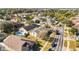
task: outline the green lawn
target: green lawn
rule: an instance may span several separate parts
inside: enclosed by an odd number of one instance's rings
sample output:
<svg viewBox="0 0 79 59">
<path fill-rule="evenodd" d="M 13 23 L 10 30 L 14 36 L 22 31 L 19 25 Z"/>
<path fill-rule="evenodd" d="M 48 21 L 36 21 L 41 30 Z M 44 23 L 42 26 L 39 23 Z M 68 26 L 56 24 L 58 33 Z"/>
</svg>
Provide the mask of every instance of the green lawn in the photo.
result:
<svg viewBox="0 0 79 59">
<path fill-rule="evenodd" d="M 64 40 L 64 46 L 67 47 L 67 41 L 71 42 L 70 43 L 69 48 L 72 49 L 76 49 L 76 40 Z"/>
<path fill-rule="evenodd" d="M 78 49 L 79 47 L 79 40 L 76 40 L 76 43 Z"/>
</svg>

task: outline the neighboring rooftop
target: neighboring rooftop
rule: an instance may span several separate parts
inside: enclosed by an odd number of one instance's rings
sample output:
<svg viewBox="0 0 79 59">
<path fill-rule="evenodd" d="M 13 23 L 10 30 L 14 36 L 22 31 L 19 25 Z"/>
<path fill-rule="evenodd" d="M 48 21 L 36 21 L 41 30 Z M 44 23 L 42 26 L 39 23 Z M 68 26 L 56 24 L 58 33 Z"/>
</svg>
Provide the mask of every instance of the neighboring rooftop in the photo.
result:
<svg viewBox="0 0 79 59">
<path fill-rule="evenodd" d="M 35 41 L 31 41 L 28 39 L 23 38 L 18 36 L 12 35 L 9 36 L 5 39 L 3 43 L 7 46 L 13 50 L 17 51 L 21 51 L 24 45 L 26 47 L 25 45 L 29 44 L 31 46 L 33 46 L 34 42 Z M 24 39 L 25 39 L 25 40 L 24 41 Z M 27 43 L 28 44 L 26 44 L 26 43 Z"/>
<path fill-rule="evenodd" d="M 46 33 L 49 29 L 50 30 L 52 29 L 50 28 L 41 27 L 35 30 L 32 30 L 37 33 L 38 33 L 42 31 L 46 31 Z"/>
<path fill-rule="evenodd" d="M 73 27 L 77 29 L 78 31 L 79 29 L 79 15 L 77 16 L 76 16 L 72 18 L 71 17 L 72 24 L 73 22 Z"/>
<path fill-rule="evenodd" d="M 50 28 L 41 27 L 37 29 L 32 31 L 33 33 L 34 31 L 37 35 L 36 36 L 41 39 L 44 39 L 45 36 L 50 29 L 51 31 L 51 28 Z"/>
<path fill-rule="evenodd" d="M 35 24 L 31 24 L 33 25 L 25 26 L 24 25 L 24 29 L 28 31 L 37 27 L 39 27 L 39 25 Z"/>
<path fill-rule="evenodd" d="M 74 16 L 76 17 L 72 17 L 71 20 L 73 24 L 79 23 L 79 16 Z"/>
<path fill-rule="evenodd" d="M 24 24 L 22 23 L 17 22 L 13 22 L 13 24 L 16 28 L 24 26 Z"/>
</svg>

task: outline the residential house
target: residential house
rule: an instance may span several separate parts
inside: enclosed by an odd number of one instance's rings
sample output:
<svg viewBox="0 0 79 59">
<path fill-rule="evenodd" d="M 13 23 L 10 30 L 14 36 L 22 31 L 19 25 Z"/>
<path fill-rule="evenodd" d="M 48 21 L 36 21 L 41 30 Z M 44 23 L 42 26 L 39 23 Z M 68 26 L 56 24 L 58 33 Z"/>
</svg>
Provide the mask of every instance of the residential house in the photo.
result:
<svg viewBox="0 0 79 59">
<path fill-rule="evenodd" d="M 13 14 L 12 16 L 11 14 L 11 21 L 13 22 L 17 22 L 17 21 L 16 17 L 17 19 L 17 14 Z"/>
<path fill-rule="evenodd" d="M 26 20 L 26 16 L 28 15 L 22 14 L 18 14 L 18 17 L 21 18 L 21 19 L 24 23 Z"/>
<path fill-rule="evenodd" d="M 5 47 L 5 50 L 9 50 L 18 51 L 33 51 L 34 49 L 34 47 L 36 43 L 35 42 L 30 40 L 26 38 L 21 37 L 13 35 L 11 35 L 7 37 L 3 42 L 2 47 Z"/>
<path fill-rule="evenodd" d="M 44 39 L 46 34 L 49 30 L 52 30 L 49 28 L 41 27 L 39 28 L 34 30 L 30 32 L 30 35 L 35 37 L 39 39 Z"/>
<path fill-rule="evenodd" d="M 19 28 L 20 28 L 24 26 L 24 24 L 22 23 L 17 22 L 19 23 L 16 22 L 12 22 L 14 27 L 15 33 L 17 35 L 21 35 L 22 33 L 21 34 L 19 30 L 18 32 Z"/>
<path fill-rule="evenodd" d="M 41 20 L 37 17 L 35 17 L 31 20 L 35 22 L 38 20 L 39 21 Z"/>
<path fill-rule="evenodd" d="M 71 18 L 72 24 L 73 22 L 73 27 L 77 29 L 79 32 L 79 16 L 74 16 L 76 17 Z"/>
<path fill-rule="evenodd" d="M 24 26 L 24 24 L 19 22 L 12 22 L 14 27 L 19 28 L 23 26 Z"/>
<path fill-rule="evenodd" d="M 73 26 L 72 27 L 76 29 L 77 29 L 77 31 L 76 35 L 77 35 L 76 39 L 79 39 L 79 15 L 77 16 L 76 16 L 71 19 L 73 24 Z"/>
<path fill-rule="evenodd" d="M 16 32 L 16 35 L 21 36 L 26 36 L 27 33 L 28 35 L 28 31 L 26 31 L 23 27 L 19 29 L 20 30 Z"/>
<path fill-rule="evenodd" d="M 71 18 L 73 24 L 76 25 L 74 24 L 79 23 L 79 16 L 74 16 L 76 17 Z"/>
<path fill-rule="evenodd" d="M 28 34 L 30 30 L 34 30 L 32 29 L 40 27 L 38 26 L 40 25 L 33 24 L 31 24 L 33 25 L 25 26 L 19 29 L 19 31 L 15 34 L 18 35 L 24 36 Z"/>
</svg>

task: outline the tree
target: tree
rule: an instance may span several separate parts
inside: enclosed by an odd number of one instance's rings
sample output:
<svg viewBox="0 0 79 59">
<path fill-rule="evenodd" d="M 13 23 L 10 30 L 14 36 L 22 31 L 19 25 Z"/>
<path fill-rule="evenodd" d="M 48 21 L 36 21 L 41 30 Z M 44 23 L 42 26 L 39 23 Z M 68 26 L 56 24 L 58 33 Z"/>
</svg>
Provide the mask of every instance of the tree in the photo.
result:
<svg viewBox="0 0 79 59">
<path fill-rule="evenodd" d="M 33 19 L 34 16 L 30 15 L 29 15 L 25 17 L 27 18 L 25 19 L 29 20 Z"/>
<path fill-rule="evenodd" d="M 47 24 L 45 24 L 46 29 L 47 28 L 49 28 L 51 27 Z"/>
<path fill-rule="evenodd" d="M 44 18 L 43 18 L 40 19 L 44 22 L 48 20 Z"/>
<path fill-rule="evenodd" d="M 2 15 L 0 15 L 0 19 L 4 19 Z"/>
<path fill-rule="evenodd" d="M 3 26 L 4 22 L 0 21 L 0 31 L 1 33 L 4 29 L 4 24 Z"/>
<path fill-rule="evenodd" d="M 11 23 L 8 23 L 4 24 L 4 32 L 7 33 L 11 33 L 13 30 L 13 25 Z"/>
<path fill-rule="evenodd" d="M 69 19 L 66 19 L 62 20 L 62 23 L 67 25 L 66 26 L 70 27 L 74 26 L 73 25 L 72 21 L 68 20 Z"/>
<path fill-rule="evenodd" d="M 17 22 L 21 22 L 23 20 L 19 17 L 16 18 Z"/>
<path fill-rule="evenodd" d="M 8 22 L 2 21 L 0 21 L 0 28 L 1 32 L 10 33 L 13 31 L 13 24 Z"/>
<path fill-rule="evenodd" d="M 40 20 L 36 20 L 35 23 L 40 23 Z"/>
<path fill-rule="evenodd" d="M 77 30 L 74 28 L 70 28 L 69 31 L 70 34 L 74 35 L 75 34 Z"/>
</svg>

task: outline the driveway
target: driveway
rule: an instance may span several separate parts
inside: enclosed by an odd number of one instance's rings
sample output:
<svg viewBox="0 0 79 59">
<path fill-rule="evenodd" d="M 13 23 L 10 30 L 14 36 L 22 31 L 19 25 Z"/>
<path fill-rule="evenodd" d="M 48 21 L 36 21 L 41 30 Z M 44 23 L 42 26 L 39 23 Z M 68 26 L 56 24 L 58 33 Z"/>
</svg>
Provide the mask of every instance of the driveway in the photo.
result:
<svg viewBox="0 0 79 59">
<path fill-rule="evenodd" d="M 46 46 L 47 46 L 48 42 L 48 40 L 41 49 L 40 51 L 43 51 Z"/>
</svg>

